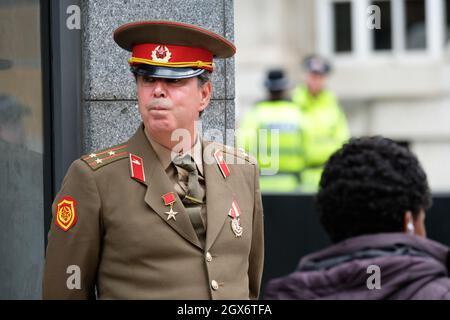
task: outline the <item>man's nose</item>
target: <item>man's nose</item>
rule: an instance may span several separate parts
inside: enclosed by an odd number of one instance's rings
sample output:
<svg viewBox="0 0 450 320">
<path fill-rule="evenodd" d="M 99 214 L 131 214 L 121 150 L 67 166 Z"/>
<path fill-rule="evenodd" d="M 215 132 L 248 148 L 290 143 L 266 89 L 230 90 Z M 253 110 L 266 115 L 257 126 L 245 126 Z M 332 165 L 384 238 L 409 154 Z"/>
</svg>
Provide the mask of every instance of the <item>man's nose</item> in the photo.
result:
<svg viewBox="0 0 450 320">
<path fill-rule="evenodd" d="M 154 97 L 159 97 L 157 98 L 165 97 L 167 96 L 166 85 L 165 81 L 162 79 L 157 79 L 156 81 L 155 79 L 155 84 L 153 94 Z"/>
</svg>

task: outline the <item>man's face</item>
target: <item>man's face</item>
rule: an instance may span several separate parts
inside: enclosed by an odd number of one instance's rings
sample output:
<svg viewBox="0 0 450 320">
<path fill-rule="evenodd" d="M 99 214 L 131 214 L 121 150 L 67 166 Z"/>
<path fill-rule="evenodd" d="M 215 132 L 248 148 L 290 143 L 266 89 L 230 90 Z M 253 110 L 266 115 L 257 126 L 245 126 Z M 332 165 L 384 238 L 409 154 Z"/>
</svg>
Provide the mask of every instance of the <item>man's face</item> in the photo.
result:
<svg viewBox="0 0 450 320">
<path fill-rule="evenodd" d="M 146 129 L 149 134 L 154 137 L 171 135 L 174 130 L 178 128 L 183 128 L 192 131 L 199 116 L 199 112 L 205 109 L 209 102 L 211 94 L 211 83 L 209 82 L 200 87 L 198 81 L 197 77 L 182 79 L 166 79 L 143 76 L 137 76 L 137 94 L 140 113 Z"/>
<path fill-rule="evenodd" d="M 306 80 L 309 91 L 314 95 L 318 94 L 323 88 L 325 84 L 325 75 L 324 75 L 317 73 L 309 72 Z"/>
<path fill-rule="evenodd" d="M 25 131 L 21 123 L 19 122 L 14 122 L 16 123 L 0 124 L 0 140 L 4 140 L 11 143 L 19 145 L 24 145 L 25 141 Z"/>
</svg>

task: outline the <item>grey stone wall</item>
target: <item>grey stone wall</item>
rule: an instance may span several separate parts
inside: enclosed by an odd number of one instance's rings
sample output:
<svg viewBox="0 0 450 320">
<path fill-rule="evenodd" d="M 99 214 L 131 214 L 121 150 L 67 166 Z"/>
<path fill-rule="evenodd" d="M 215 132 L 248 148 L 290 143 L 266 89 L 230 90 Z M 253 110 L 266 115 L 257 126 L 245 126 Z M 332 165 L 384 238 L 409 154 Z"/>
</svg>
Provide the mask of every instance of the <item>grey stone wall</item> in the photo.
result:
<svg viewBox="0 0 450 320">
<path fill-rule="evenodd" d="M 233 0 L 95 0 L 97 1 L 82 1 L 83 33 L 83 120 L 83 149 L 85 153 L 125 141 L 134 133 L 141 121 L 136 104 L 135 83 L 127 63 L 130 53 L 117 46 L 112 38 L 113 32 L 118 26 L 129 22 L 145 20 L 165 20 L 178 21 L 197 25 L 217 33 L 234 42 L 233 13 Z M 234 129 L 235 122 L 234 58 L 225 60 L 219 59 L 215 60 L 216 68 L 213 73 L 213 95 L 211 103 L 202 116 L 203 132 L 212 129 L 218 129 L 225 135 L 226 129 Z M 233 144 L 233 136 L 222 142 Z"/>
</svg>

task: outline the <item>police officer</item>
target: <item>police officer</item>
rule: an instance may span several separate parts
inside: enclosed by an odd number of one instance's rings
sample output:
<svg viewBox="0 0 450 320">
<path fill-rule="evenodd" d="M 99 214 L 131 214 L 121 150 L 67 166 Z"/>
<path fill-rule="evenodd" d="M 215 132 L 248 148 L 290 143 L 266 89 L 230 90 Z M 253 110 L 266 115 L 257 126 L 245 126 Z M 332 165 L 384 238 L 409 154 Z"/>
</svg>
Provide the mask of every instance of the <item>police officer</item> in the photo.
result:
<svg viewBox="0 0 450 320">
<path fill-rule="evenodd" d="M 114 40 L 121 48 L 133 52 L 129 62 L 137 83 L 137 97 L 142 123 L 133 137 L 125 143 L 85 155 L 72 164 L 54 201 L 52 209 L 53 219 L 48 238 L 43 289 L 44 298 L 81 299 L 96 297 L 102 299 L 256 299 L 259 293 L 263 264 L 263 215 L 258 180 L 258 169 L 254 161 L 236 149 L 203 140 L 197 133 L 195 122 L 209 103 L 212 87 L 209 77 L 214 68 L 213 58 L 229 58 L 235 53 L 235 46 L 223 37 L 202 28 L 184 23 L 161 21 L 147 21 L 123 25 L 114 32 Z M 177 130 L 184 134 L 182 144 L 170 138 Z"/>
<path fill-rule="evenodd" d="M 349 138 L 349 130 L 345 116 L 340 107 L 334 94 L 325 88 L 325 84 L 326 78 L 331 70 L 330 63 L 323 58 L 317 55 L 308 56 L 304 61 L 304 67 L 307 72 L 306 85 L 299 85 L 293 92 L 292 100 L 300 107 L 302 115 L 302 129 L 303 137 L 302 139 L 305 163 L 305 167 L 301 174 L 301 190 L 313 192 L 317 190 L 324 164 L 332 153 L 341 147 Z"/>
<path fill-rule="evenodd" d="M 289 88 L 289 82 L 283 70 L 279 69 L 268 70 L 264 85 L 268 93 L 267 99 L 257 103 L 243 119 L 238 137 L 238 144 L 250 153 L 256 155 L 261 169 L 260 185 L 263 192 L 290 192 L 299 191 L 300 181 L 300 172 L 304 167 L 304 162 L 302 144 L 301 125 L 302 121 L 300 109 L 286 96 Z"/>
</svg>

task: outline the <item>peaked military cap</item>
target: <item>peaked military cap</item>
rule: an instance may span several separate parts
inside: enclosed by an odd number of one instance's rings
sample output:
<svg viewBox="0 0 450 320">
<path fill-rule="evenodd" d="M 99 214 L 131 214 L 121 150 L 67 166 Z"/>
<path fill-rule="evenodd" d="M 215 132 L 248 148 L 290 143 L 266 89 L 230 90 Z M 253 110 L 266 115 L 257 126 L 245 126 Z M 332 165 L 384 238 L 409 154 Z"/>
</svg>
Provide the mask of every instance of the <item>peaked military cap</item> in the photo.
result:
<svg viewBox="0 0 450 320">
<path fill-rule="evenodd" d="M 225 58 L 232 57 L 236 51 L 235 46 L 225 38 L 205 29 L 190 24 L 168 21 L 142 21 L 123 25 L 115 30 L 113 38 L 120 47 L 133 53 L 129 63 L 133 72 L 148 76 L 173 79 L 194 77 L 206 71 L 213 72 L 213 58 Z"/>
</svg>

